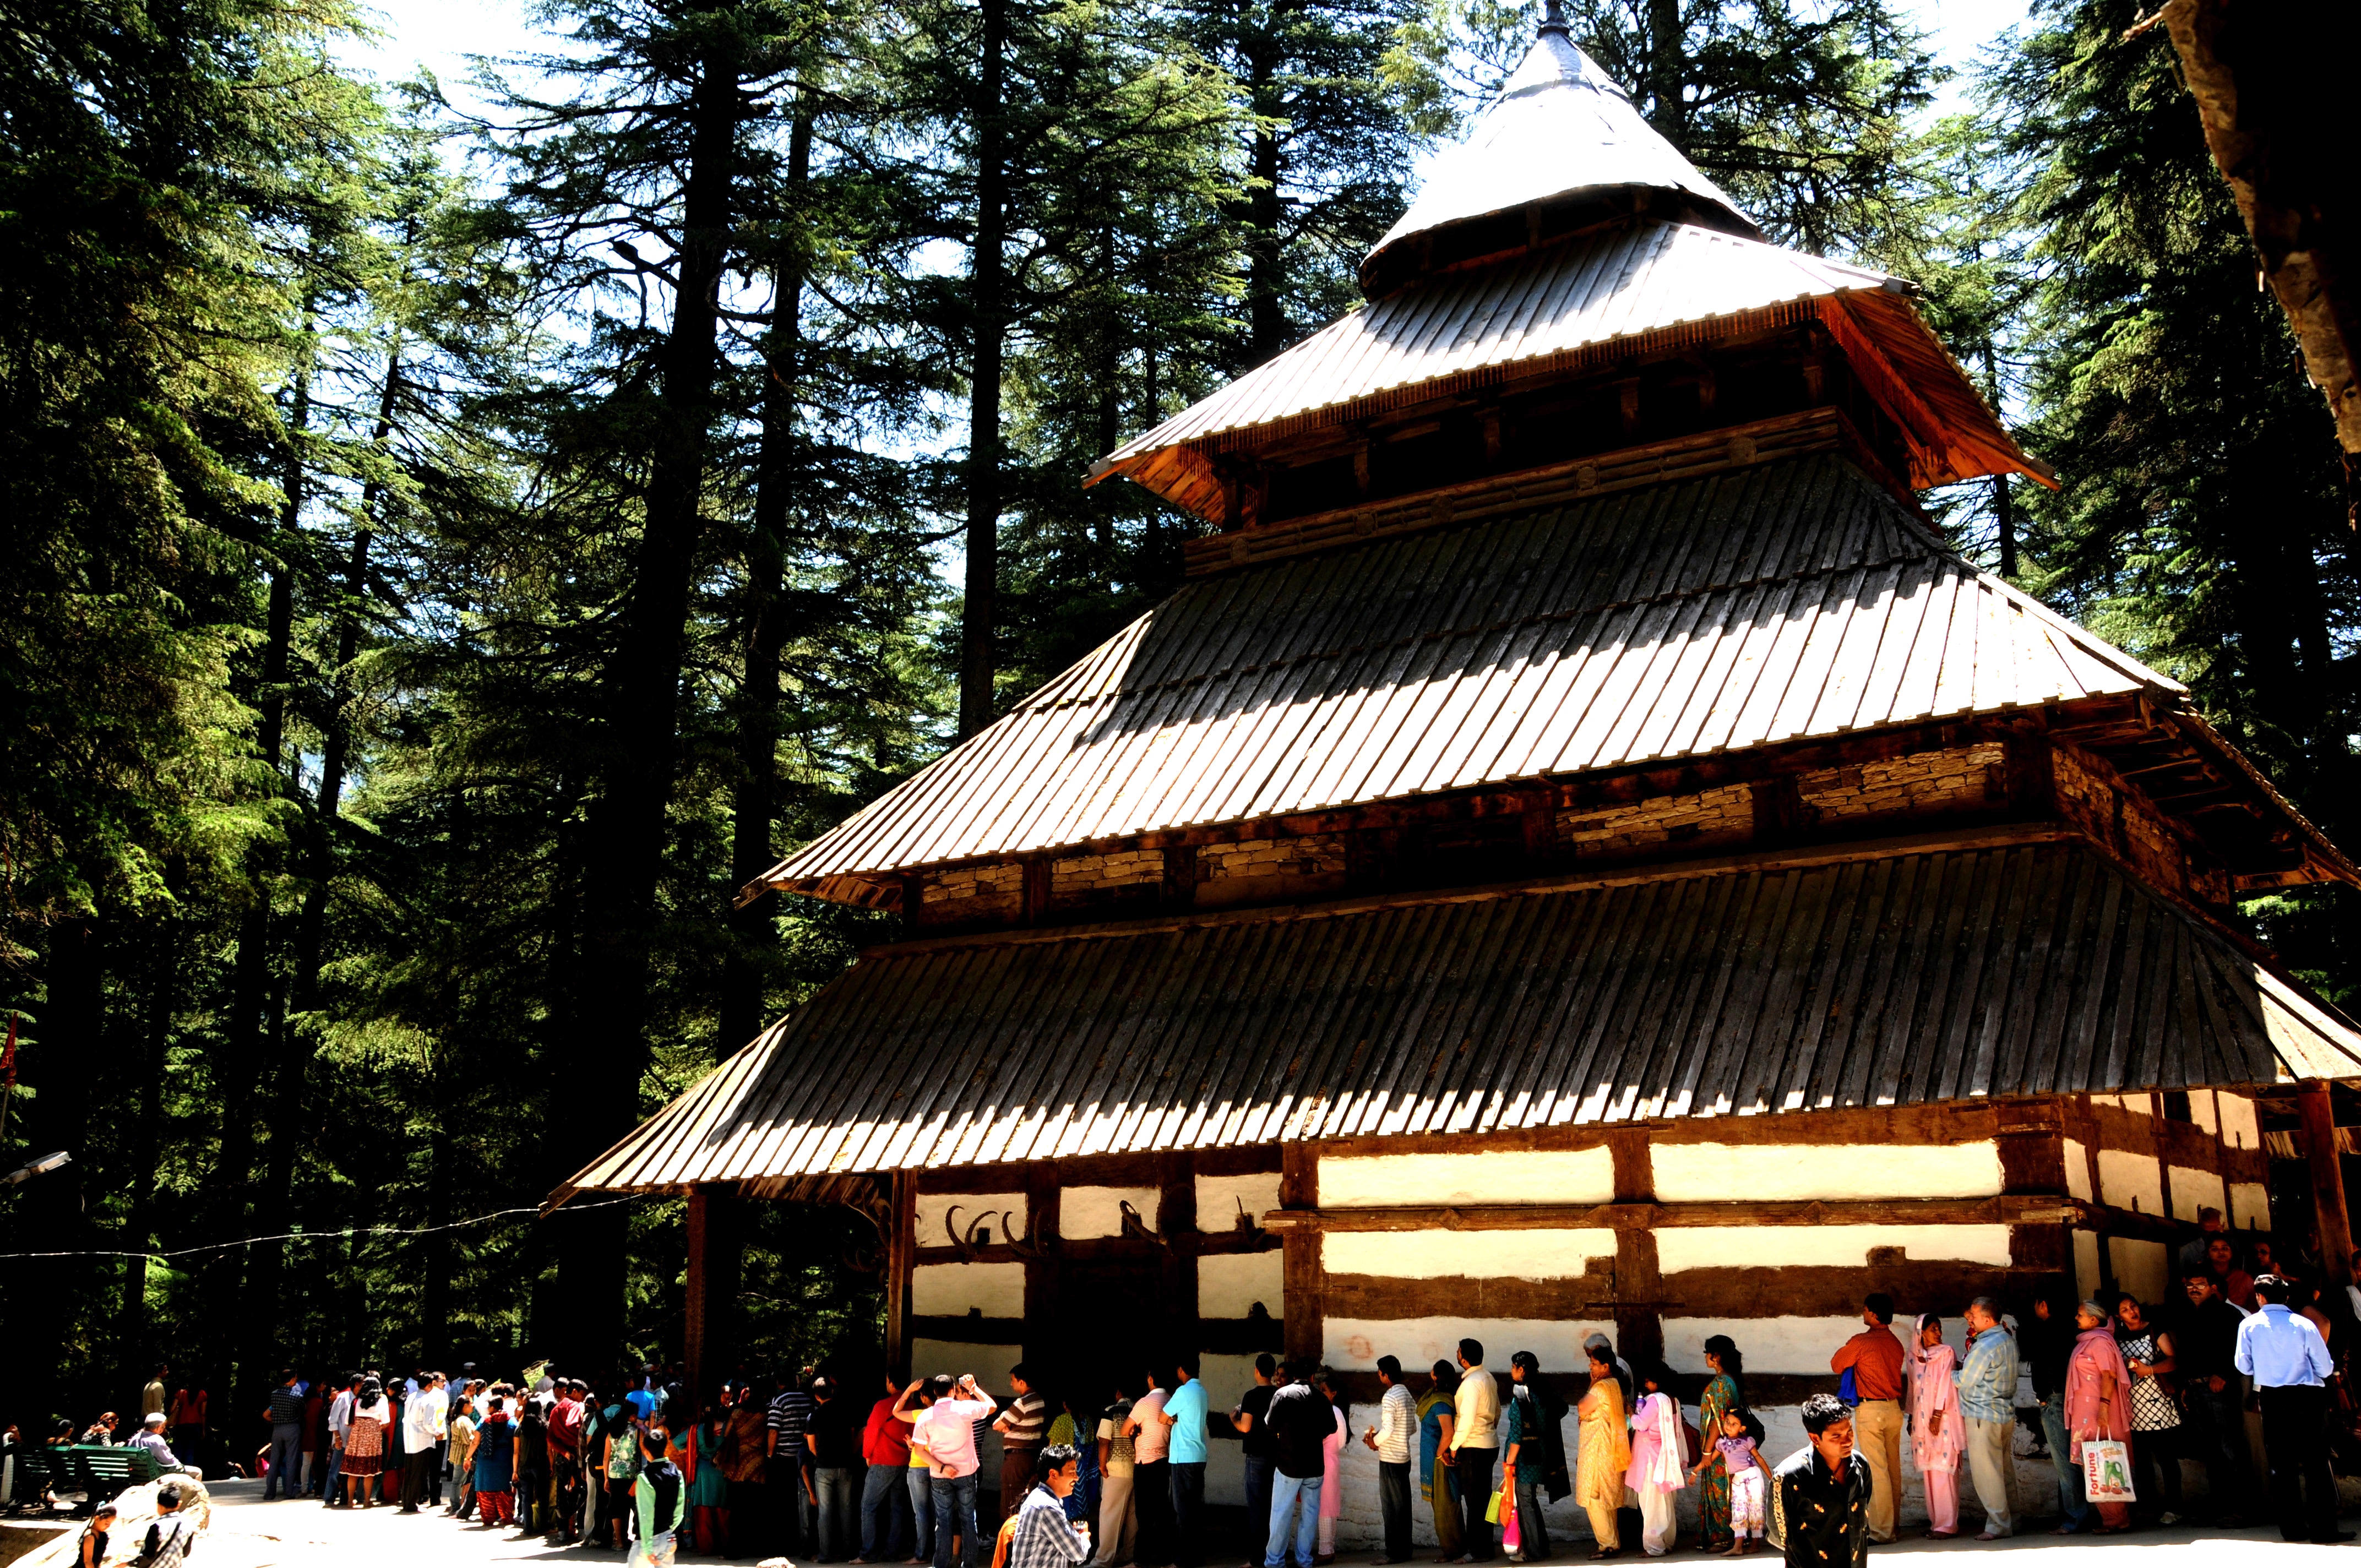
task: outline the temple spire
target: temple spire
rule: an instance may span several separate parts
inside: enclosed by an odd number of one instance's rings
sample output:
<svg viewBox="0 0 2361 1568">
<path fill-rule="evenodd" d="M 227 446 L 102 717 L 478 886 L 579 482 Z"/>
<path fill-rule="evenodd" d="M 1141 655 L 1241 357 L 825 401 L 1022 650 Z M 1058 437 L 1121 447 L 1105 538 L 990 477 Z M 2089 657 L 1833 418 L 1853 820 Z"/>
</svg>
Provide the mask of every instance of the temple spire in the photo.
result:
<svg viewBox="0 0 2361 1568">
<path fill-rule="evenodd" d="M 1560 0 L 1548 0 L 1532 48 L 1491 104 L 1478 115 L 1465 141 L 1438 157 L 1418 199 L 1366 258 L 1361 269 L 1362 288 L 1374 298 L 1419 278 L 1479 260 L 1501 258 L 1618 216 L 1639 214 L 1760 238 L 1760 230 L 1694 164 L 1643 119 L 1626 93 L 1575 42 Z"/>
</svg>

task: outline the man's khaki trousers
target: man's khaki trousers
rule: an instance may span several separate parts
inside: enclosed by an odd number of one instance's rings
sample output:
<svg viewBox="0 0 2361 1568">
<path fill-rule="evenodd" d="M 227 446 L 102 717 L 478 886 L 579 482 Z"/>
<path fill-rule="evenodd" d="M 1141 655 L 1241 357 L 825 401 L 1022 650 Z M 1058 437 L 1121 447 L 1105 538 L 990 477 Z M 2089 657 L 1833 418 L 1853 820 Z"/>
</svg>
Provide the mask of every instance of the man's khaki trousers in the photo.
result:
<svg viewBox="0 0 2361 1568">
<path fill-rule="evenodd" d="M 1872 1492 L 1868 1509 L 1868 1534 L 1872 1542 L 1887 1544 L 1895 1539 L 1897 1507 L 1902 1477 L 1901 1446 L 1903 1434 L 1903 1416 L 1898 1399 L 1864 1399 L 1857 1407 L 1853 1422 L 1857 1447 L 1866 1462 L 1872 1478 Z"/>
</svg>

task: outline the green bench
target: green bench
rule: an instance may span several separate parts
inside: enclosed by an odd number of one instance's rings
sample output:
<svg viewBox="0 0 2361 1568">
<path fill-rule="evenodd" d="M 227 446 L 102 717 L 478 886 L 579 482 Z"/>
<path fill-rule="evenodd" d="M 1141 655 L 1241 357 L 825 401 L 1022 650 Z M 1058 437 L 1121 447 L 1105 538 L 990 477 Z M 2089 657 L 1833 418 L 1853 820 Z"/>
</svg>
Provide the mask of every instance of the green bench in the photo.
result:
<svg viewBox="0 0 2361 1568">
<path fill-rule="evenodd" d="M 57 1494 L 80 1493 L 82 1499 L 74 1511 L 78 1517 L 87 1517 L 101 1502 L 112 1500 L 129 1486 L 154 1480 L 159 1470 L 145 1447 L 78 1444 L 61 1448 L 36 1447 L 18 1450 L 16 1491 L 19 1506 L 37 1504 L 44 1486 Z"/>
</svg>

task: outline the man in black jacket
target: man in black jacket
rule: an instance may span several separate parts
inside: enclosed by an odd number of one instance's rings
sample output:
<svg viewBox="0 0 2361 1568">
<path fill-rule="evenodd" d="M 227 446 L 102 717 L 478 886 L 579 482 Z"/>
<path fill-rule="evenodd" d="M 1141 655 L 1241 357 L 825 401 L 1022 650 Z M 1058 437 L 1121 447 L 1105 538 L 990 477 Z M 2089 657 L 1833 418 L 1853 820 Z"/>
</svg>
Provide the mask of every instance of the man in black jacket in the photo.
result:
<svg viewBox="0 0 2361 1568">
<path fill-rule="evenodd" d="M 2235 1499 L 2239 1496 L 2240 1477 L 2248 1473 L 2245 1459 L 2244 1379 L 2235 1364 L 2237 1333 L 2246 1315 L 2222 1294 L 2209 1264 L 2202 1260 L 2184 1274 L 2184 1289 L 2189 1304 L 2173 1327 L 2177 1375 L 2183 1380 L 2191 1455 L 2205 1463 L 2217 1526 L 2235 1526 L 2244 1522 Z"/>
<path fill-rule="evenodd" d="M 1800 1409 L 1808 1444 L 1781 1463 L 1773 1472 L 1774 1496 L 1783 1528 L 1785 1561 L 1789 1568 L 1861 1568 L 1865 1562 L 1872 1480 L 1866 1461 L 1854 1452 L 1852 1411 L 1831 1394 L 1814 1394 Z"/>
<path fill-rule="evenodd" d="M 1276 1472 L 1264 1560 L 1265 1568 L 1278 1568 L 1288 1560 L 1291 1517 L 1293 1551 L 1298 1568 L 1311 1568 L 1316 1553 L 1316 1535 L 1324 1466 L 1324 1442 L 1338 1427 L 1335 1409 L 1309 1383 L 1314 1368 L 1307 1360 L 1296 1359 L 1287 1365 L 1289 1381 L 1272 1396 L 1267 1422 L 1275 1455 Z"/>
</svg>

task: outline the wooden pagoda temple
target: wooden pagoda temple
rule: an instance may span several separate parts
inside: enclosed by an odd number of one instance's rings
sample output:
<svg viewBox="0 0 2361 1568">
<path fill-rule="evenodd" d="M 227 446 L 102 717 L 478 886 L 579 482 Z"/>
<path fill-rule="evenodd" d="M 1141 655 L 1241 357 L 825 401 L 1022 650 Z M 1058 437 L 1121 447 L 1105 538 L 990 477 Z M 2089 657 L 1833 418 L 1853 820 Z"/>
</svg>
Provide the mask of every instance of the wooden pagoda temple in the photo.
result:
<svg viewBox="0 0 2361 1568">
<path fill-rule="evenodd" d="M 2361 876 L 2191 706 L 2186 690 L 1957 555 L 1914 499 L 1927 486 L 2042 466 L 2019 450 L 1891 277 L 1770 245 L 1553 22 L 1473 133 L 1362 269 L 1367 305 L 1122 448 L 1099 465 L 1213 521 L 1180 591 L 939 762 L 767 873 L 763 887 L 900 912 L 905 928 L 559 1190 L 688 1196 L 690 1358 L 718 1367 L 708 1306 L 730 1288 L 730 1206 L 766 1197 L 853 1204 L 885 1240 L 888 1354 L 928 1372 L 1197 1351 L 1216 1400 L 1234 1398 L 1253 1353 L 1285 1346 L 1360 1376 L 1389 1351 L 1420 1368 L 1470 1334 L 1571 1373 L 1587 1331 L 1695 1373 L 1708 1335 L 1737 1338 L 1764 1407 L 1819 1387 L 1869 1289 L 1956 1318 L 1970 1297 L 2117 1285 L 2153 1299 L 2202 1206 L 2244 1231 L 2317 1227 L 2329 1268 L 2349 1250 L 2331 1084 L 2361 1077 L 2361 1035 L 2246 937 L 2235 905 L 2260 890 Z M 1349 1445 L 1345 1540 L 1375 1516 L 1375 1477 Z M 1235 1460 L 1216 1454 L 1213 1496 L 1235 1489 Z"/>
</svg>

